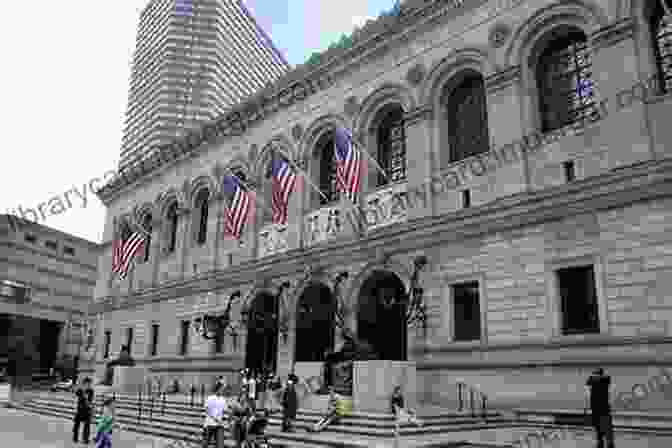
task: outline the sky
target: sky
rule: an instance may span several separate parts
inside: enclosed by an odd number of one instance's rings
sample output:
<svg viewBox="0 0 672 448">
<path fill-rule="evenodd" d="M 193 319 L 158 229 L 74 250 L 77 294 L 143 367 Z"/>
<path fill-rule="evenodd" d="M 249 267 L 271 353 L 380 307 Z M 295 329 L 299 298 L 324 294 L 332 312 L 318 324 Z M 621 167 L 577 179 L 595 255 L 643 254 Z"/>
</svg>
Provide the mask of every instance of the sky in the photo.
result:
<svg viewBox="0 0 672 448">
<path fill-rule="evenodd" d="M 148 0 L 124 0 L 112 2 L 81 0 L 69 0 L 65 3 L 41 1 L 38 8 L 34 2 L 8 2 L 3 8 L 3 25 L 0 29 L 0 46 L 3 62 L 0 77 L 3 93 L 0 103 L 0 155 L 0 214 L 11 212 L 45 225 L 96 242 L 101 242 L 105 218 L 105 207 L 89 189 L 89 182 L 115 169 L 118 162 L 130 72 L 139 14 Z M 291 65 L 301 64 L 315 51 L 322 51 L 345 34 L 395 5 L 393 0 L 242 0 Z M 37 209 L 48 202 L 42 208 L 44 218 Z"/>
</svg>

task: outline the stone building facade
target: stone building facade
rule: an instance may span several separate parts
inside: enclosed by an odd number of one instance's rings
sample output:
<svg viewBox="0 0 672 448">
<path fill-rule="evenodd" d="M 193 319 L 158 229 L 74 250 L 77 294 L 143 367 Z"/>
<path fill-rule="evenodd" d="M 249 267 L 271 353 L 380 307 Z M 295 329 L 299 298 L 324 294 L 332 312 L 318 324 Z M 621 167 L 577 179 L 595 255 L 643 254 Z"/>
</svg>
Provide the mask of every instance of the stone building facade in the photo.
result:
<svg viewBox="0 0 672 448">
<path fill-rule="evenodd" d="M 33 370 L 45 373 L 51 368 L 71 368 L 75 358 L 85 356 L 81 347 L 86 347 L 86 315 L 92 299 L 98 273 L 97 265 L 100 246 L 96 243 L 73 236 L 24 219 L 2 215 L 0 221 L 0 366 L 5 367 L 14 337 L 35 342 Z"/>
<path fill-rule="evenodd" d="M 670 362 L 672 305 L 667 297 L 672 269 L 672 198 L 669 115 L 672 111 L 669 20 L 660 1 L 616 0 L 469 0 L 404 2 L 399 15 L 378 18 L 354 35 L 352 48 L 330 50 L 316 67 L 300 67 L 277 84 L 275 94 L 255 97 L 187 142 L 164 148 L 165 156 L 98 192 L 108 209 L 94 311 L 99 317 L 99 367 L 131 336 L 133 357 L 156 375 L 198 384 L 248 364 L 270 361 L 282 376 L 300 362 L 319 362 L 323 349 L 339 348 L 343 341 L 333 326 L 334 280 L 342 271 L 349 274 L 341 289 L 347 325 L 387 356 L 416 361 L 421 402 L 453 406 L 457 381 L 479 387 L 496 404 L 521 404 L 527 399 L 582 407 L 585 376 L 599 364 L 614 376 L 617 389 L 626 390 Z M 270 204 L 267 171 L 272 147 L 287 153 L 325 192 L 333 190 L 332 133 L 335 126 L 348 126 L 387 173 L 389 183 L 368 163 L 358 205 L 366 224 L 352 218 L 351 205 L 336 194 L 323 201 L 306 182 L 291 197 L 287 226 L 272 226 L 262 204 L 240 243 L 222 238 L 222 217 L 229 201 L 220 189 L 222 175 L 230 169 L 242 174 Z M 149 253 L 140 255 L 130 276 L 121 283 L 111 275 L 111 243 L 120 223 L 129 216 L 151 227 Z M 427 319 L 404 334 L 385 302 L 387 291 L 407 292 L 415 257 L 427 256 L 428 266 L 420 275 Z M 243 297 L 231 306 L 236 325 L 215 342 L 196 337 L 189 324 L 204 313 L 221 313 L 235 290 Z M 274 331 L 261 331 L 239 322 L 242 309 L 279 315 Z M 291 283 L 279 305 L 270 305 L 279 284 Z"/>
</svg>

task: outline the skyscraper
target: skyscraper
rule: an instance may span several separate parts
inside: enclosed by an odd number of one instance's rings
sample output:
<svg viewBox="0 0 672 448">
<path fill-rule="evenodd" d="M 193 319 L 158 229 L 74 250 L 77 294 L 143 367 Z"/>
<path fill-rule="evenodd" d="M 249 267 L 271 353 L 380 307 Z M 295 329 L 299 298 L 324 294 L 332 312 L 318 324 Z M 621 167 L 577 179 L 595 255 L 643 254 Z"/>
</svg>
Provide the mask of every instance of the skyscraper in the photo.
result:
<svg viewBox="0 0 672 448">
<path fill-rule="evenodd" d="M 228 108 L 288 72 L 289 65 L 240 0 L 151 0 L 140 15 L 135 53 L 133 58 L 127 110 L 119 165 L 122 169 L 154 146 L 164 143 L 184 134 L 184 130 L 221 115 Z"/>
</svg>

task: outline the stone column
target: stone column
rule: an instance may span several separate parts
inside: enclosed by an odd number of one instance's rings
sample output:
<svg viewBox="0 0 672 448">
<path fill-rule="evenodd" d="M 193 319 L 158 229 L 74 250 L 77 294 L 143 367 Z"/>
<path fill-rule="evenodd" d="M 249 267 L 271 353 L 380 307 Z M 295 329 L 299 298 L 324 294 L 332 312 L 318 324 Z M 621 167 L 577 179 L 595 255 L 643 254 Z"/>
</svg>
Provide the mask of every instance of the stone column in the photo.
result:
<svg viewBox="0 0 672 448">
<path fill-rule="evenodd" d="M 161 252 L 162 242 L 160 239 L 161 233 L 162 219 L 153 215 L 152 220 L 151 242 L 149 263 L 152 265 L 152 275 L 151 282 L 153 286 L 157 286 L 159 282 L 158 274 L 159 266 L 160 266 L 159 259 Z"/>
<path fill-rule="evenodd" d="M 433 214 L 433 199 L 431 195 L 429 180 L 433 169 L 432 158 L 431 125 L 433 114 L 431 107 L 419 107 L 405 114 L 406 153 L 408 194 L 407 198 L 408 220 L 430 216 Z"/>
<path fill-rule="evenodd" d="M 633 19 L 626 18 L 601 29 L 589 37 L 592 48 L 592 63 L 595 85 L 596 97 L 597 101 L 606 101 L 607 116 L 600 125 L 597 132 L 591 133 L 591 146 L 596 149 L 603 146 L 609 148 L 606 166 L 601 167 L 604 171 L 650 159 L 655 157 L 644 101 L 650 96 L 650 90 L 646 85 L 646 80 L 640 78 L 638 63 L 639 56 L 635 34 L 635 25 Z M 615 134 L 619 136 L 617 143 L 612 139 Z"/>
<path fill-rule="evenodd" d="M 495 174 L 497 189 L 496 196 L 505 196 L 529 190 L 531 188 L 529 166 L 529 162 L 518 146 L 505 147 L 514 142 L 519 142 L 526 133 L 530 133 L 535 129 L 530 119 L 528 124 L 521 114 L 522 107 L 521 99 L 533 92 L 524 92 L 521 80 L 521 70 L 518 65 L 489 76 L 485 81 L 487 100 L 487 108 L 488 124 L 490 135 L 490 153 L 486 163 L 489 172 Z"/>
<path fill-rule="evenodd" d="M 222 192 L 218 192 L 213 196 L 212 200 L 214 207 L 216 218 L 216 222 L 214 236 L 214 242 L 215 246 L 213 264 L 213 269 L 218 270 L 224 267 L 220 259 L 220 254 L 221 242 L 223 235 L 223 217 L 226 204 L 225 205 L 224 195 Z"/>
</svg>

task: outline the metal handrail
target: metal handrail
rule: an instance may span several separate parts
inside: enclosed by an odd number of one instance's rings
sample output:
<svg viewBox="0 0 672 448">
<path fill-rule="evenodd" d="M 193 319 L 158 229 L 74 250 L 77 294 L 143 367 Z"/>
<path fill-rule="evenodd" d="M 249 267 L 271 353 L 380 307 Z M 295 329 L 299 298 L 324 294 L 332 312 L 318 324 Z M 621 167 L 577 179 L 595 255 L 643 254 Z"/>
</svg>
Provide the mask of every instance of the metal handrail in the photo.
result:
<svg viewBox="0 0 672 448">
<path fill-rule="evenodd" d="M 465 395 L 468 394 L 469 403 L 468 407 L 471 412 L 472 417 L 476 417 L 477 413 L 477 409 L 480 403 L 481 418 L 487 419 L 487 395 L 478 389 L 463 382 L 457 382 L 458 406 L 458 412 L 461 412 L 465 410 Z M 479 403 L 475 402 L 478 400 Z"/>
</svg>

